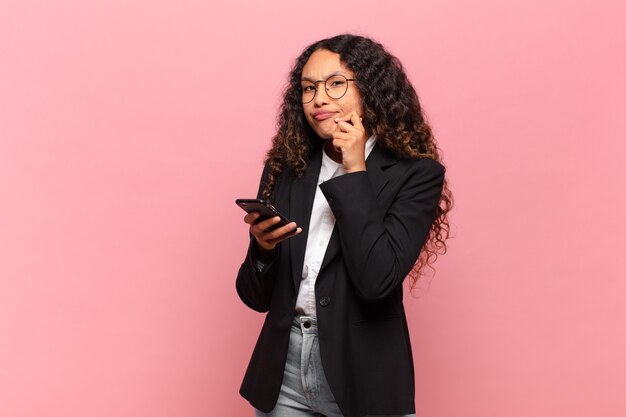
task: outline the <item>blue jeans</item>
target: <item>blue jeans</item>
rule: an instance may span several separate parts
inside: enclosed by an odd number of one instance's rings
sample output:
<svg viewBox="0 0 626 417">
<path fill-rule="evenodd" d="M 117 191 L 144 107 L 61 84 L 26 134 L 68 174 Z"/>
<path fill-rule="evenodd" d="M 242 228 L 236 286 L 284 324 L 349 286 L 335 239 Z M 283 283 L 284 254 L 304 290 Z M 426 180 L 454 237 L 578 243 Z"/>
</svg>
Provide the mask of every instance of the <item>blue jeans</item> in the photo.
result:
<svg viewBox="0 0 626 417">
<path fill-rule="evenodd" d="M 275 407 L 269 414 L 256 410 L 256 417 L 343 417 L 328 384 L 323 369 L 320 356 L 318 338 L 318 329 L 316 320 L 312 317 L 296 315 L 292 324 L 287 359 L 280 393 Z M 412 414 L 398 417 L 413 417 L 416 415 Z"/>
</svg>

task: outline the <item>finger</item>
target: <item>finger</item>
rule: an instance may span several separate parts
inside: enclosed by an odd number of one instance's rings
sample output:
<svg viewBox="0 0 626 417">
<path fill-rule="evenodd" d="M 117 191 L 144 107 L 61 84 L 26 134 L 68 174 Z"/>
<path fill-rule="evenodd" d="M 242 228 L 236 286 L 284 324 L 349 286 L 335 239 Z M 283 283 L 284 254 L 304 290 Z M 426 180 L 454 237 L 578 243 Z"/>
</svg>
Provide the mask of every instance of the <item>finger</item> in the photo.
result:
<svg viewBox="0 0 626 417">
<path fill-rule="evenodd" d="M 294 230 L 283 235 L 282 236 L 271 241 L 270 244 L 276 244 L 295 236 L 302 232 L 302 228 L 299 228 L 299 227 Z"/>
<path fill-rule="evenodd" d="M 332 138 L 332 143 L 333 147 L 339 151 L 345 151 L 346 149 L 350 149 L 354 145 L 358 143 L 353 135 L 345 134 L 347 136 L 340 135 Z"/>
<path fill-rule="evenodd" d="M 271 231 L 266 233 L 263 237 L 263 239 L 268 241 L 273 242 L 286 236 L 283 235 L 289 234 L 293 232 L 293 230 L 297 228 L 297 225 L 294 221 L 288 224 L 275 229 Z"/>
<path fill-rule="evenodd" d="M 344 121 L 348 122 L 353 125 L 362 121 L 362 119 L 359 115 L 356 110 L 353 110 L 348 113 L 334 119 L 337 122 Z"/>
<path fill-rule="evenodd" d="M 273 216 L 273 217 L 263 220 L 257 223 L 252 224 L 250 228 L 251 233 L 256 236 L 259 236 L 267 230 L 271 226 L 280 222 L 280 216 Z"/>
<path fill-rule="evenodd" d="M 342 136 L 340 137 L 336 131 L 333 135 L 332 143 L 334 148 L 339 152 L 341 152 L 341 148 L 347 144 L 348 140 Z"/>
<path fill-rule="evenodd" d="M 355 128 L 359 130 L 364 131 L 364 128 L 362 124 L 361 118 L 354 109 L 349 115 L 350 115 L 350 120 L 352 124 Z"/>
<path fill-rule="evenodd" d="M 252 212 L 247 214 L 246 214 L 244 218 L 244 222 L 248 224 L 252 224 L 260 217 L 260 213 L 258 212 Z"/>
<path fill-rule="evenodd" d="M 359 136 L 354 133 L 346 132 L 339 132 L 335 131 L 332 135 L 333 140 L 351 141 L 358 137 Z"/>
<path fill-rule="evenodd" d="M 332 144 L 332 145 L 337 152 L 342 152 L 342 147 L 346 144 L 346 140 L 339 138 L 337 138 L 333 137 Z"/>
<path fill-rule="evenodd" d="M 338 121 L 337 124 L 338 128 L 343 132 L 349 132 L 357 130 L 357 128 L 348 122 L 344 121 Z"/>
<path fill-rule="evenodd" d="M 360 137 L 365 131 L 365 129 L 362 124 L 359 123 L 357 126 L 352 125 L 350 122 L 346 122 L 340 121 L 338 122 L 337 123 L 338 131 L 340 132 L 344 132 L 349 133 L 347 132 L 358 133 Z M 337 130 L 334 131 L 337 132 Z"/>
</svg>

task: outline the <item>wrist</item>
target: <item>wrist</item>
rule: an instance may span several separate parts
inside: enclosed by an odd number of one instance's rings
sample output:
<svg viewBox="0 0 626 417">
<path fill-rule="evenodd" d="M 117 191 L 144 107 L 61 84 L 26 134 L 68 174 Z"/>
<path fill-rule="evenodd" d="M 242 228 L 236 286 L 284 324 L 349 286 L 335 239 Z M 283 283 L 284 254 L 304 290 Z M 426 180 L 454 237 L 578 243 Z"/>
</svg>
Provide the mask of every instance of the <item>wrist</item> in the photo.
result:
<svg viewBox="0 0 626 417">
<path fill-rule="evenodd" d="M 362 171 L 366 171 L 366 166 L 364 162 L 363 164 L 359 164 L 355 166 L 348 168 L 344 168 L 344 171 L 347 173 L 352 173 Z"/>
<path fill-rule="evenodd" d="M 275 254 L 275 248 L 273 247 L 268 249 L 260 245 L 257 241 L 253 248 L 253 253 L 256 259 L 264 263 L 271 261 Z"/>
</svg>

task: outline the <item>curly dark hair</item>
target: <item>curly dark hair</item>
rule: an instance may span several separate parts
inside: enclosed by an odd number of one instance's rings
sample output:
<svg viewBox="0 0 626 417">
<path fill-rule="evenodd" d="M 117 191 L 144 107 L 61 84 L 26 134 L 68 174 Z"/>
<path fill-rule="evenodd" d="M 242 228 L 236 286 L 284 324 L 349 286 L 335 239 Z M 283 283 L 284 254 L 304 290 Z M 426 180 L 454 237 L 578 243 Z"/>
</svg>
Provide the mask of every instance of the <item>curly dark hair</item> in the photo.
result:
<svg viewBox="0 0 626 417">
<path fill-rule="evenodd" d="M 268 177 L 263 189 L 263 198 L 270 201 L 275 184 L 280 175 L 286 168 L 294 171 L 297 176 L 302 176 L 306 168 L 310 149 L 321 142 L 306 120 L 302 107 L 301 75 L 304 66 L 314 51 L 324 49 L 339 54 L 341 62 L 353 72 L 356 79 L 355 83 L 361 94 L 363 111 L 363 125 L 377 137 L 377 143 L 383 148 L 399 156 L 411 158 L 431 158 L 441 163 L 441 156 L 429 126 L 425 121 L 416 92 L 406 76 L 401 62 L 380 44 L 369 38 L 350 34 L 343 34 L 330 38 L 321 40 L 308 46 L 295 61 L 289 75 L 289 82 L 284 92 L 277 123 L 277 132 L 273 138 L 271 149 L 267 152 Z M 427 266 L 431 268 L 438 255 L 446 252 L 446 243 L 450 230 L 447 215 L 453 205 L 453 197 L 444 178 L 443 188 L 434 222 L 421 252 L 410 273 L 412 288 Z"/>
</svg>

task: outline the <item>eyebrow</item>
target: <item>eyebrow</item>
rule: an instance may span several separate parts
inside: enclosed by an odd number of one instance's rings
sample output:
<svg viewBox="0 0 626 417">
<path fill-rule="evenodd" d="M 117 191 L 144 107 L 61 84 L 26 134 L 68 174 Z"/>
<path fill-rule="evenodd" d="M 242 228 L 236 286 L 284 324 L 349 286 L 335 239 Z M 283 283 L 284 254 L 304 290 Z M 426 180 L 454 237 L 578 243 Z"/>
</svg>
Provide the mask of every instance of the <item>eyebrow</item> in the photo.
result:
<svg viewBox="0 0 626 417">
<path fill-rule="evenodd" d="M 330 74 L 329 74 L 322 79 L 323 80 L 335 75 L 342 75 L 347 77 L 347 75 L 342 71 L 336 71 Z M 307 77 L 302 77 L 301 81 L 308 81 L 312 82 L 317 81 L 322 81 L 320 80 L 315 80 L 311 78 Z"/>
</svg>

